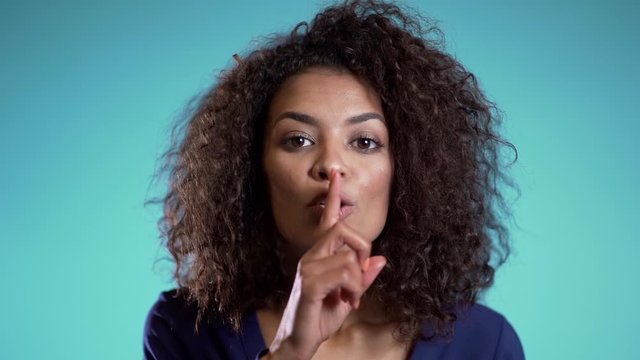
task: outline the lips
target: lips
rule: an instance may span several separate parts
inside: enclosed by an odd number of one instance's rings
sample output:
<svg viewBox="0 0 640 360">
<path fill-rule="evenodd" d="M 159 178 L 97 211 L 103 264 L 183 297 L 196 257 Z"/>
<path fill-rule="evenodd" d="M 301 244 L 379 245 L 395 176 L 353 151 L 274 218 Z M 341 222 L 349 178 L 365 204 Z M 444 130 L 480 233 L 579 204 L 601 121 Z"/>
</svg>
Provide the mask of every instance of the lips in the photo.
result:
<svg viewBox="0 0 640 360">
<path fill-rule="evenodd" d="M 313 213 L 318 216 L 322 215 L 326 207 L 326 193 L 322 193 L 317 196 L 309 203 L 309 207 Z M 341 194 L 341 201 L 339 215 L 339 220 L 342 220 L 351 214 L 355 209 L 355 204 L 349 199 L 345 196 Z"/>
</svg>

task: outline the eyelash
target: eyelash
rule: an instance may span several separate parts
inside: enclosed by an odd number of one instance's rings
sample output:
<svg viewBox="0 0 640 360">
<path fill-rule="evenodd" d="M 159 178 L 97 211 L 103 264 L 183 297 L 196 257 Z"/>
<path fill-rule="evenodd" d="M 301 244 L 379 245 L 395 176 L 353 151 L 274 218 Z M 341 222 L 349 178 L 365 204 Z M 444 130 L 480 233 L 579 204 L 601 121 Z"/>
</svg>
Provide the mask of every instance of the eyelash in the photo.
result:
<svg viewBox="0 0 640 360">
<path fill-rule="evenodd" d="M 290 135 L 283 139 L 282 144 L 287 150 L 294 151 L 306 146 L 297 146 L 293 144 L 293 141 L 297 139 L 301 139 L 314 143 L 314 140 L 307 135 L 298 133 L 295 133 Z"/>
<path fill-rule="evenodd" d="M 373 136 L 366 134 L 360 135 L 349 143 L 350 145 L 363 140 L 368 141 L 375 146 L 374 147 L 362 148 L 358 147 L 358 145 L 351 145 L 356 149 L 364 153 L 370 153 L 378 151 L 383 147 L 383 145 L 380 140 Z M 305 134 L 293 134 L 283 139 L 282 144 L 287 150 L 291 151 L 295 151 L 311 145 L 301 145 L 299 146 L 294 144 L 293 141 L 298 140 L 307 141 L 313 144 L 316 142 L 312 138 Z"/>
<path fill-rule="evenodd" d="M 371 146 L 372 143 L 374 146 L 373 148 L 367 147 L 369 148 L 361 148 L 356 145 L 354 145 L 358 150 L 367 153 L 378 151 L 383 147 L 381 141 L 374 137 L 366 134 L 363 134 L 351 142 L 351 144 L 363 140 L 369 141 Z"/>
</svg>

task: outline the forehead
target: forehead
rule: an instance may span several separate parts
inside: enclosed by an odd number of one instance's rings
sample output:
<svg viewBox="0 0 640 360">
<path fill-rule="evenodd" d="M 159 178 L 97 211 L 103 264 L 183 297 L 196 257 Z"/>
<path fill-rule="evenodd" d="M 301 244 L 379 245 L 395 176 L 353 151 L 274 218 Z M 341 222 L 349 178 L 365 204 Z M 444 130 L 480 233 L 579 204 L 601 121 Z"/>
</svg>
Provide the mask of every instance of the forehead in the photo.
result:
<svg viewBox="0 0 640 360">
<path fill-rule="evenodd" d="M 269 116 L 271 120 L 280 113 L 287 111 L 298 111 L 322 118 L 326 117 L 337 118 L 343 118 L 361 112 L 377 112 L 382 114 L 382 108 L 379 96 L 375 90 L 364 81 L 345 70 L 320 67 L 312 67 L 286 79 L 275 94 L 270 105 Z"/>
</svg>

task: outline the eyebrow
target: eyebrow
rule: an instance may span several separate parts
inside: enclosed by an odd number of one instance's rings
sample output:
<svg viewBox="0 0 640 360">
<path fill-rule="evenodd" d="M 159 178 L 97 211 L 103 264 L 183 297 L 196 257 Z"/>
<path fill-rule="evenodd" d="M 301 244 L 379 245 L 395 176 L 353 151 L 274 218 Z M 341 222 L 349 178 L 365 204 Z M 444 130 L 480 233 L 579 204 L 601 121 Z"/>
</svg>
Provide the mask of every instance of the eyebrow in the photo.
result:
<svg viewBox="0 0 640 360">
<path fill-rule="evenodd" d="M 275 120 L 274 124 L 283 119 L 287 118 L 295 120 L 306 124 L 313 125 L 317 125 L 318 121 L 317 119 L 310 115 L 292 111 L 288 111 L 279 115 Z M 386 124 L 384 118 L 381 114 L 373 112 L 367 112 L 351 117 L 347 119 L 347 123 L 350 125 L 361 123 L 372 119 L 376 119 L 381 121 Z"/>
</svg>

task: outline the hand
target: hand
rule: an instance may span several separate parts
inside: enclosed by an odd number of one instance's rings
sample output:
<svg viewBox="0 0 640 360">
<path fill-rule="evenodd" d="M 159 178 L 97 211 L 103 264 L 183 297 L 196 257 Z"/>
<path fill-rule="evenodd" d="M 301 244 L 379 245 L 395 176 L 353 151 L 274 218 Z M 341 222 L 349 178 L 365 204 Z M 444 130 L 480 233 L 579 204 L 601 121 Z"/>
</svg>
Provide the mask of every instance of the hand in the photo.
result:
<svg viewBox="0 0 640 360">
<path fill-rule="evenodd" d="M 370 256 L 371 242 L 364 239 L 353 229 L 340 220 L 340 197 L 341 177 L 332 172 L 325 208 L 320 221 L 314 246 L 303 255 L 299 262 L 292 290 L 275 338 L 270 347 L 270 354 L 265 358 L 310 359 L 321 344 L 337 331 L 352 310 L 358 308 L 362 294 L 369 288 L 386 263 L 384 256 Z"/>
</svg>

